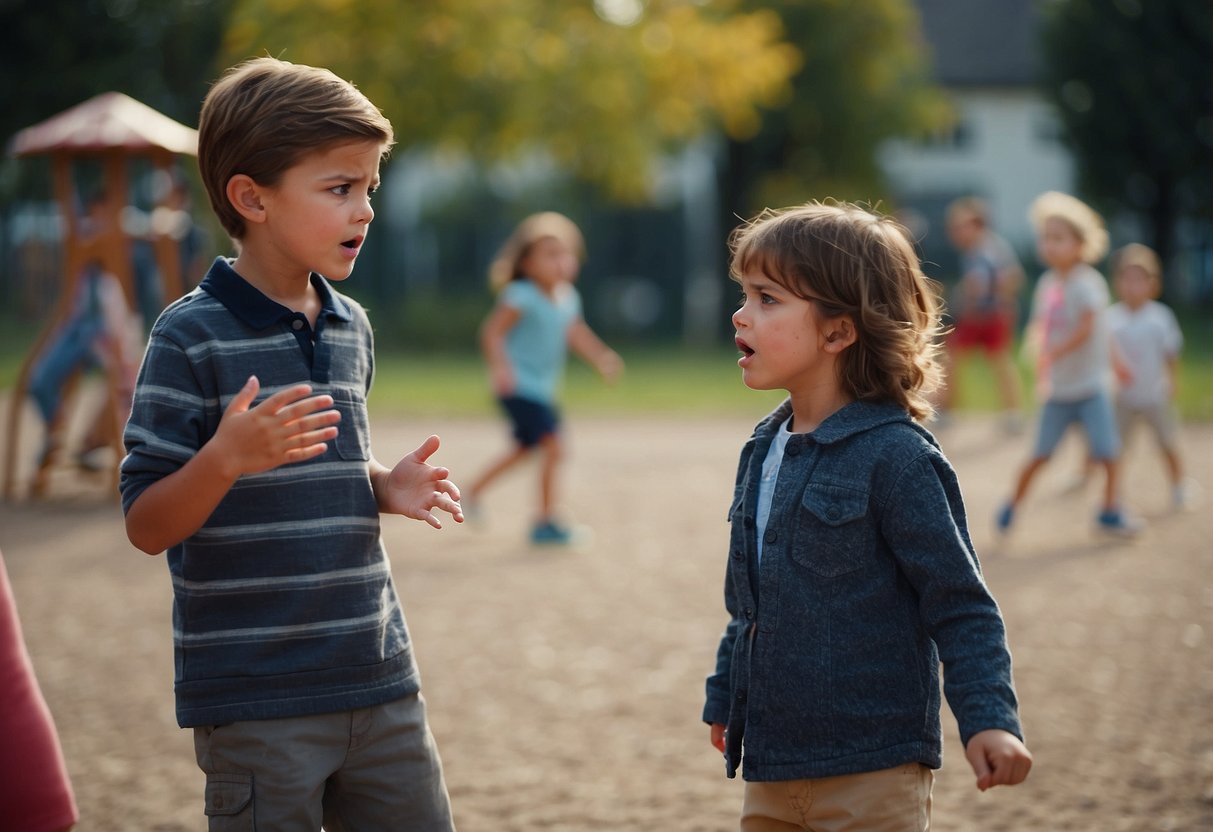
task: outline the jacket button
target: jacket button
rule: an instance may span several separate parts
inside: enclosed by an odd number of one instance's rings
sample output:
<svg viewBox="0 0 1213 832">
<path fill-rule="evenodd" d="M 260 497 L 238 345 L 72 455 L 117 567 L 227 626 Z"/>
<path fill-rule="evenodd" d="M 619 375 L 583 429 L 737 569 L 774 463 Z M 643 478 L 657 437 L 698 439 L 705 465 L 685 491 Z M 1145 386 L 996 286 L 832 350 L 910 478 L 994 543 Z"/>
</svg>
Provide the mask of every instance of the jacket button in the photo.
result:
<svg viewBox="0 0 1213 832">
<path fill-rule="evenodd" d="M 752 608 L 746 607 L 743 612 L 744 617 L 748 620 L 753 619 L 754 615 Z"/>
<path fill-rule="evenodd" d="M 801 449 L 799 444 L 791 443 L 786 447 L 786 454 L 793 457 L 799 455 Z"/>
<path fill-rule="evenodd" d="M 839 508 L 835 505 L 831 505 L 827 511 L 827 517 L 832 520 L 837 520 L 840 516 L 840 512 Z"/>
<path fill-rule="evenodd" d="M 733 559 L 739 561 L 743 559 L 743 555 L 740 549 L 734 549 L 731 554 Z"/>
<path fill-rule="evenodd" d="M 750 529 L 754 528 L 755 524 L 754 518 L 747 515 L 744 519 L 743 524 L 745 528 Z"/>
<path fill-rule="evenodd" d="M 292 322 L 292 327 L 295 331 L 299 331 L 303 329 L 305 323 L 301 320 L 297 319 Z"/>
<path fill-rule="evenodd" d="M 746 699 L 746 692 L 743 690 L 737 692 L 736 696 L 736 700 L 740 703 L 744 703 Z"/>
<path fill-rule="evenodd" d="M 768 530 L 764 537 L 765 542 L 769 544 L 777 541 L 778 537 L 778 533 L 774 530 Z"/>
</svg>

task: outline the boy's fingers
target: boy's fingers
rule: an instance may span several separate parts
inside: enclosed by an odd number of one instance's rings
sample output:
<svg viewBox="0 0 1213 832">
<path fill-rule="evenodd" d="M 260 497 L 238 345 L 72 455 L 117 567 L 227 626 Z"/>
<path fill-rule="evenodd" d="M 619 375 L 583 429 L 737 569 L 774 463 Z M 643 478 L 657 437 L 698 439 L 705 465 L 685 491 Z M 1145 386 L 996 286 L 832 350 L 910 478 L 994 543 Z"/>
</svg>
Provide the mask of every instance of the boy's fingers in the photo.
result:
<svg viewBox="0 0 1213 832">
<path fill-rule="evenodd" d="M 440 438 L 436 435 L 431 435 L 415 450 L 411 454 L 417 462 L 424 463 L 438 448 L 440 444 Z"/>
<path fill-rule="evenodd" d="M 247 411 L 259 390 L 259 381 L 256 376 L 250 376 L 246 383 L 230 402 L 227 410 L 238 413 Z"/>
</svg>

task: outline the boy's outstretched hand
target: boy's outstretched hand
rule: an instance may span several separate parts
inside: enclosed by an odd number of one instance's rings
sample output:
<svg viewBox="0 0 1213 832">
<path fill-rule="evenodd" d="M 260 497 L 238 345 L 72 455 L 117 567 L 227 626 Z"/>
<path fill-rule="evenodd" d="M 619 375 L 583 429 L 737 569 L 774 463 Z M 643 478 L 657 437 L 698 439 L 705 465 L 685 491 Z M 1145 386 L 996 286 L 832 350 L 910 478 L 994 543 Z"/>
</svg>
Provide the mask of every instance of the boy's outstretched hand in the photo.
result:
<svg viewBox="0 0 1213 832">
<path fill-rule="evenodd" d="M 381 511 L 424 521 L 436 529 L 442 529 L 441 521 L 432 512 L 433 508 L 446 511 L 458 522 L 463 522 L 463 512 L 459 503 L 460 495 L 457 486 L 448 479 L 450 471 L 446 468 L 431 466 L 426 461 L 439 448 L 440 438 L 432 434 L 415 450 L 400 460 L 390 472 L 385 469 L 375 490 Z"/>
<path fill-rule="evenodd" d="M 235 395 L 225 410 L 215 435 L 211 441 L 220 458 L 230 467 L 233 480 L 242 475 L 262 472 L 285 464 L 303 461 L 324 453 L 327 447 L 326 442 L 336 437 L 340 413 L 332 408 L 333 398 L 327 395 L 312 395 L 311 385 L 300 384 L 278 391 L 256 406 L 251 407 L 260 388 L 257 376 L 250 376 L 243 388 Z"/>
<path fill-rule="evenodd" d="M 997 785 L 1016 785 L 1026 780 L 1032 764 L 1032 756 L 1024 744 L 1015 735 L 1000 729 L 989 729 L 973 735 L 966 744 L 965 755 L 977 777 L 977 788 L 982 791 Z"/>
</svg>

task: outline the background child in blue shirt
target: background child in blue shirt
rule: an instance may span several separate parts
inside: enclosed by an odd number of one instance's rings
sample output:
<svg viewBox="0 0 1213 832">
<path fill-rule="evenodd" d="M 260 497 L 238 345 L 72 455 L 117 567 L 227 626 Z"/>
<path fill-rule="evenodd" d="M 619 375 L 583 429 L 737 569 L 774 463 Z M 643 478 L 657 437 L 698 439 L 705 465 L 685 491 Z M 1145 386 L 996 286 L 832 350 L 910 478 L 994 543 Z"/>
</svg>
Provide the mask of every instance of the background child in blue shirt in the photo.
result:
<svg viewBox="0 0 1213 832">
<path fill-rule="evenodd" d="M 380 537 L 380 512 L 400 514 L 442 527 L 434 508 L 462 519 L 457 488 L 427 460 L 439 447 L 434 435 L 390 469 L 371 454 L 366 407 L 374 360 L 371 329 L 363 308 L 330 285 L 349 277 L 374 214 L 369 200 L 379 183 L 379 163 L 394 142 L 390 123 L 355 87 L 326 70 L 261 57 L 233 68 L 214 84 L 201 107 L 198 163 L 213 209 L 239 247 L 236 259 L 217 258 L 199 287 L 164 310 L 153 329 L 138 380 L 121 471 L 122 503 L 130 541 L 150 555 L 166 550 L 172 580 L 177 715 L 180 726 L 193 728 L 197 760 L 207 779 L 204 808 L 213 829 L 336 830 L 451 830 L 451 814 L 439 758 L 428 726 L 410 641 Z"/>
<path fill-rule="evenodd" d="M 536 450 L 541 454 L 539 508 L 530 539 L 537 544 L 568 544 L 574 537 L 571 529 L 557 519 L 557 473 L 564 454 L 556 397 L 570 348 L 612 383 L 624 369 L 621 358 L 603 343 L 583 319 L 580 295 L 573 284 L 586 248 L 580 231 L 570 219 L 552 211 L 527 216 L 511 235 L 489 268 L 490 285 L 500 296 L 481 328 L 481 346 L 489 368 L 492 388 L 513 429 L 514 446 L 487 467 L 466 491 L 467 505 L 475 506 L 486 487 Z"/>
<path fill-rule="evenodd" d="M 943 663 L 944 687 L 980 789 L 1023 781 L 1032 761 L 1023 743 L 1002 617 L 982 578 L 954 472 L 930 434 L 916 423 L 931 412 L 925 396 L 939 380 L 933 345 L 939 324 L 936 298 L 900 225 L 856 206 L 812 204 L 763 214 L 734 234 L 731 270 L 744 295 L 733 317 L 744 384 L 753 389 L 785 389 L 790 397 L 760 424 L 743 448 L 730 511 L 731 537 L 724 598 L 731 618 L 720 643 L 703 714 L 730 778 L 741 763 L 746 784 L 741 828 L 747 831 L 828 828 L 826 818 L 848 817 L 855 829 L 926 830 L 934 769 L 941 765 L 939 662 Z"/>
</svg>

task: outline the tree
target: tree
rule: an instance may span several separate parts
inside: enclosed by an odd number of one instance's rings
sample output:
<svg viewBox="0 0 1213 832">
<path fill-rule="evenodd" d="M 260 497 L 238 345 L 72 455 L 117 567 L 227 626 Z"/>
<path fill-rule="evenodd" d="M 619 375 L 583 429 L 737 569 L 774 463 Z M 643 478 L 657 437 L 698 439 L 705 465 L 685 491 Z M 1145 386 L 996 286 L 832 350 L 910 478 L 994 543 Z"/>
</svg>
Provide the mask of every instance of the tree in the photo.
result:
<svg viewBox="0 0 1213 832">
<path fill-rule="evenodd" d="M 1183 216 L 1213 218 L 1213 31 L 1213 4 L 1188 0 L 1057 0 L 1044 6 L 1042 41 L 1045 64 L 1045 90 L 1057 104 L 1066 137 L 1076 156 L 1080 190 L 1108 213 L 1126 211 L 1145 220 L 1151 243 L 1166 263 L 1174 249 L 1177 224 Z"/>
<path fill-rule="evenodd" d="M 356 83 L 391 119 L 401 143 L 457 148 L 484 162 L 513 159 L 539 150 L 582 179 L 602 185 L 615 197 L 643 200 L 649 193 L 652 161 L 661 153 L 717 127 L 741 141 L 759 130 L 761 108 L 788 99 L 787 80 L 798 64 L 798 52 L 782 40 L 779 16 L 765 10 L 741 11 L 733 0 L 597 0 L 574 3 L 562 0 L 433 0 L 423 3 L 400 3 L 395 0 L 293 0 L 238 0 L 225 48 L 231 61 L 266 52 L 286 60 L 325 66 Z"/>
<path fill-rule="evenodd" d="M 726 210 L 747 212 L 825 197 L 878 202 L 888 194 L 878 160 L 878 147 L 889 138 L 923 136 L 951 124 L 955 114 L 941 91 L 933 85 L 914 7 L 910 0 L 866 0 L 860 4 L 846 0 L 755 0 L 747 5 L 768 9 L 780 16 L 789 39 L 801 52 L 802 62 L 792 81 L 792 95 L 776 110 L 766 114 L 761 131 L 752 141 L 731 141 L 723 188 Z"/>
<path fill-rule="evenodd" d="M 225 14 L 231 0 L 36 0 L 0 0 L 0 49 L 6 57 L 0 67 L 0 87 L 7 91 L 5 106 L 0 112 L 0 140 L 7 141 L 14 133 L 100 93 L 112 90 L 123 92 L 184 123 L 196 124 L 199 105 L 214 71 L 214 58 L 221 40 Z"/>
</svg>

